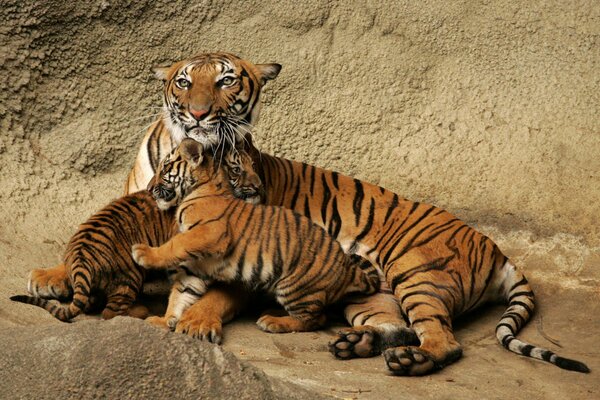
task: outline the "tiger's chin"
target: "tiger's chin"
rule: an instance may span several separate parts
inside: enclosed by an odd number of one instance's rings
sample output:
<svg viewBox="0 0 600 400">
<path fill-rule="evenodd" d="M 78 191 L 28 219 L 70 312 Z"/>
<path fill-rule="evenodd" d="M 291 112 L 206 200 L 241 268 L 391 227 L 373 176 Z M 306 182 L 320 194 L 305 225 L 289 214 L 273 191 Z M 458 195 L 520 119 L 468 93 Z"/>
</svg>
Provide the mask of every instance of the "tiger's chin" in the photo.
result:
<svg viewBox="0 0 600 400">
<path fill-rule="evenodd" d="M 259 195 L 255 195 L 253 196 L 248 196 L 242 199 L 245 201 L 245 202 L 256 205 L 261 203 L 261 196 Z"/>
<path fill-rule="evenodd" d="M 220 142 L 220 136 L 212 131 L 203 129 L 198 127 L 199 128 L 194 128 L 186 131 L 184 136 L 193 139 L 200 143 L 206 147 L 212 147 L 217 146 Z"/>
<path fill-rule="evenodd" d="M 170 209 L 175 206 L 177 202 L 173 200 L 168 201 L 163 199 L 157 198 L 159 199 L 155 199 L 156 201 L 156 203 L 159 209 L 165 211 Z"/>
</svg>

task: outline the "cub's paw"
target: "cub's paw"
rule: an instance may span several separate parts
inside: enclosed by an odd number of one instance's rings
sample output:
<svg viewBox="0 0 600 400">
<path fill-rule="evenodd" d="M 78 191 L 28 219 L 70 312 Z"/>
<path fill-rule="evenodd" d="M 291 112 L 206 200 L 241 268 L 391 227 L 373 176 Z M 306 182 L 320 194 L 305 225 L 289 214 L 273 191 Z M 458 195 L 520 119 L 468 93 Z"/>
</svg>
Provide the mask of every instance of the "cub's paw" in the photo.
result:
<svg viewBox="0 0 600 400">
<path fill-rule="evenodd" d="M 29 276 L 27 288 L 28 292 L 33 296 L 48 299 L 68 299 L 73 294 L 69 283 L 69 279 L 67 275 L 64 266 L 60 265 L 61 266 L 49 269 L 34 269 Z"/>
<path fill-rule="evenodd" d="M 389 370 L 395 375 L 406 375 L 413 376 L 424 375 L 433 372 L 439 368 L 432 356 L 423 350 L 422 350 L 417 347 L 410 346 L 406 347 L 399 347 L 387 349 L 384 353 L 384 357 Z"/>
<path fill-rule="evenodd" d="M 381 354 L 381 348 L 380 343 L 381 341 L 380 334 L 375 328 L 368 326 L 363 327 L 345 328 L 337 332 L 337 337 L 329 343 L 329 350 L 337 359 L 345 360 L 359 357 L 360 358 L 372 357 Z"/>
<path fill-rule="evenodd" d="M 326 317 L 322 314 L 315 318 L 307 319 L 300 319 L 288 315 L 282 316 L 274 316 L 269 313 L 265 313 L 258 319 L 256 323 L 261 330 L 272 333 L 306 332 L 315 330 L 320 328 L 326 323 Z"/>
<path fill-rule="evenodd" d="M 147 318 L 146 317 L 145 321 L 156 327 L 167 330 L 171 330 L 170 329 L 167 323 L 167 319 L 165 317 L 153 316 L 152 316 Z"/>
<path fill-rule="evenodd" d="M 156 258 L 154 254 L 154 249 L 146 244 L 136 244 L 132 246 L 132 256 L 135 262 L 141 266 L 147 268 L 152 268 L 156 262 Z"/>
<path fill-rule="evenodd" d="M 258 327 L 262 330 L 266 332 L 275 333 L 287 333 L 296 331 L 292 323 L 291 317 L 287 316 L 280 317 L 267 314 L 265 314 L 258 319 L 256 323 Z"/>
<path fill-rule="evenodd" d="M 198 318 L 193 314 L 184 314 L 175 327 L 175 332 L 182 333 L 197 339 L 221 345 L 223 332 L 222 327 L 222 321 L 217 318 Z"/>
</svg>

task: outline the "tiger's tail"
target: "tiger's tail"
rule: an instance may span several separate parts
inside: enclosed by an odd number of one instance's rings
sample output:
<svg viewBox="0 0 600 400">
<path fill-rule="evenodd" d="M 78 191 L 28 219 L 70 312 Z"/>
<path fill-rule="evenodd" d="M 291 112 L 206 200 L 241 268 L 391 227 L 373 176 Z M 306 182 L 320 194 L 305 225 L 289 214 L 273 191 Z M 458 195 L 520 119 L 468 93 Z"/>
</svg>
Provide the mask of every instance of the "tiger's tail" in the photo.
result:
<svg viewBox="0 0 600 400">
<path fill-rule="evenodd" d="M 549 362 L 563 369 L 585 373 L 589 373 L 590 369 L 586 365 L 581 362 L 559 356 L 550 350 L 529 344 L 520 340 L 515 337 L 520 330 L 529 320 L 532 316 L 535 305 L 534 299 L 534 295 L 526 279 L 511 263 L 507 261 L 502 268 L 506 278 L 503 285 L 508 302 L 508 306 L 496 327 L 496 336 L 498 341 L 507 349 L 517 354 Z"/>
<path fill-rule="evenodd" d="M 83 312 L 89 304 L 90 300 L 90 286 L 91 278 L 89 270 L 82 265 L 73 267 L 73 274 L 74 278 L 73 285 L 73 300 L 67 305 L 62 305 L 57 301 L 26 295 L 19 295 L 11 296 L 9 300 L 34 305 L 43 308 L 56 318 L 64 322 L 68 322 Z"/>
<path fill-rule="evenodd" d="M 380 277 L 377 268 L 366 259 L 358 255 L 349 255 L 350 264 L 355 267 L 353 279 L 350 286 L 351 290 L 355 290 L 364 294 L 372 294 L 378 291 L 380 287 Z"/>
</svg>

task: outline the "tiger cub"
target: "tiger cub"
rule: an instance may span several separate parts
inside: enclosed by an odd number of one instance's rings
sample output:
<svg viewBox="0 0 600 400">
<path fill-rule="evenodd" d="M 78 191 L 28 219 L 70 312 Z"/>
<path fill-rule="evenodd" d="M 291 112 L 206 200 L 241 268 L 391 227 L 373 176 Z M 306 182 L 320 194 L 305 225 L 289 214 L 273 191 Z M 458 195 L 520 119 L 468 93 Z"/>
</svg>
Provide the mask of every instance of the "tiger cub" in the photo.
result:
<svg viewBox="0 0 600 400">
<path fill-rule="evenodd" d="M 35 305 L 45 309 L 58 319 L 66 322 L 89 309 L 93 294 L 99 293 L 107 297 L 107 303 L 102 313 L 102 318 L 109 319 L 119 315 L 128 315 L 145 319 L 149 311 L 141 305 L 132 306 L 141 290 L 146 271 L 136 263 L 131 256 L 131 246 L 136 243 L 144 243 L 154 246 L 162 244 L 178 231 L 174 220 L 175 210 L 162 210 L 157 207 L 155 199 L 148 191 L 139 191 L 116 200 L 94 215 L 82 225 L 69 242 L 64 259 L 64 265 L 69 273 L 69 282 L 62 282 L 57 287 L 61 289 L 46 294 L 30 283 L 27 290 L 34 296 L 22 295 L 12 296 L 11 300 Z M 261 201 L 264 191 L 260 178 L 255 174 L 245 173 L 248 168 L 244 164 L 253 162 L 249 156 L 243 159 L 230 152 L 224 152 L 221 159 L 228 172 L 228 184 L 235 195 L 250 203 L 256 203 Z M 72 301 L 65 306 L 47 299 L 65 299 L 72 294 Z M 43 275 L 44 269 L 35 269 L 32 274 Z"/>
<path fill-rule="evenodd" d="M 164 269 L 179 267 L 186 273 L 185 290 L 173 290 L 163 322 L 173 329 L 184 310 L 204 293 L 211 281 L 241 281 L 252 288 L 261 289 L 273 294 L 289 315 L 285 316 L 264 315 L 256 322 L 262 330 L 277 333 L 314 330 L 326 323 L 322 308 L 352 293 L 372 294 L 380 288 L 377 270 L 359 257 L 345 255 L 339 243 L 307 218 L 286 209 L 245 203 L 233 197 L 228 186 L 224 184 L 223 171 L 216 167 L 216 160 L 204 151 L 201 144 L 191 139 L 186 139 L 162 161 L 150 186 L 159 207 L 165 211 L 178 204 L 176 216 L 180 232 L 162 246 L 156 247 L 140 244 L 133 246 L 132 254 L 137 263 L 149 269 Z"/>
<path fill-rule="evenodd" d="M 152 245 L 159 245 L 165 242 L 175 233 L 174 211 L 158 209 L 154 198 L 145 190 L 115 200 L 94 215 L 80 226 L 67 245 L 64 261 L 69 277 L 69 289 L 73 293 L 71 302 L 67 305 L 39 297 L 23 295 L 12 296 L 11 300 L 35 305 L 44 308 L 59 320 L 67 322 L 88 309 L 92 294 L 101 293 L 105 295 L 107 303 L 101 315 L 105 320 L 120 315 L 131 315 L 143 317 L 148 313 L 143 306 L 131 307 L 141 290 L 146 271 L 136 264 L 130 254 L 131 245 L 140 242 Z"/>
</svg>

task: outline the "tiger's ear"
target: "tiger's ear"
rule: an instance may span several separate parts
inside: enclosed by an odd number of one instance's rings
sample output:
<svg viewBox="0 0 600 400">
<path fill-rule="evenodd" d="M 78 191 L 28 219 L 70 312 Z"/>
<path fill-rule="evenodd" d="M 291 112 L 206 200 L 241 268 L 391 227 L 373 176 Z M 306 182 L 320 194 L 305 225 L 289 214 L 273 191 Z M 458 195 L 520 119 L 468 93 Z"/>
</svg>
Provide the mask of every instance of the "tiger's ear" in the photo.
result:
<svg viewBox="0 0 600 400">
<path fill-rule="evenodd" d="M 195 168 L 199 167 L 202 163 L 204 158 L 203 155 L 204 148 L 202 144 L 190 138 L 185 138 L 180 145 L 180 151 L 183 157 L 192 164 L 193 167 Z"/>
<path fill-rule="evenodd" d="M 282 68 L 282 65 L 275 63 L 268 64 L 257 64 L 255 65 L 258 71 L 263 84 L 265 84 L 269 80 L 275 79 L 278 75 Z"/>
<path fill-rule="evenodd" d="M 156 78 L 162 80 L 163 82 L 167 80 L 168 74 L 170 67 L 168 66 L 156 66 L 152 68 L 152 70 Z"/>
</svg>

